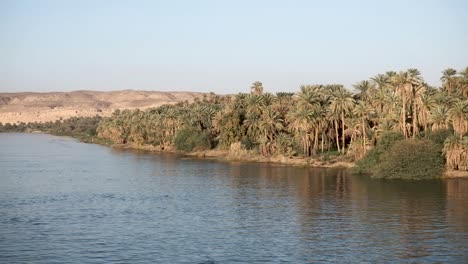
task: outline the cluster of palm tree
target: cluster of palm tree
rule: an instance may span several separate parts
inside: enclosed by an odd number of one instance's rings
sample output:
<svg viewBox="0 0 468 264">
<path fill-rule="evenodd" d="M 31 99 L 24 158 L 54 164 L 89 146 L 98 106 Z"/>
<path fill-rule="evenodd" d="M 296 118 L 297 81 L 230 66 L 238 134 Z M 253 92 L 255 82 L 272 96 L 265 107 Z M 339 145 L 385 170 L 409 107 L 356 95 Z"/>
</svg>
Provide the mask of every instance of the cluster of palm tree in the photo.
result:
<svg viewBox="0 0 468 264">
<path fill-rule="evenodd" d="M 221 101 L 222 97 L 211 93 L 203 95 L 203 99 L 198 98 L 192 103 L 185 101 L 172 105 L 168 104 L 155 108 L 148 109 L 144 111 L 138 109 L 132 110 L 116 110 L 110 117 L 103 120 L 97 130 L 99 137 L 106 138 L 117 144 L 135 143 L 141 145 L 149 144 L 150 145 L 159 146 L 163 148 L 171 146 L 177 132 L 186 127 L 195 127 L 200 130 L 206 130 L 211 131 L 213 128 L 212 124 L 214 115 L 220 110 L 222 106 Z"/>
<path fill-rule="evenodd" d="M 414 69 L 397 72 L 390 71 L 354 84 L 355 93 L 338 84 L 328 85 L 303 85 L 297 93 L 265 93 L 261 82 L 256 82 L 252 85 L 250 93 L 242 93 L 230 96 L 219 96 L 212 93 L 207 94 L 191 103 L 183 102 L 142 111 L 138 110 L 116 111 L 111 117 L 104 120 L 98 129 L 99 136 L 120 143 L 149 144 L 164 147 L 171 146 L 178 131 L 189 127 L 209 134 L 214 146 L 221 148 L 229 148 L 231 144 L 241 142 L 247 148 L 257 149 L 260 154 L 266 156 L 277 154 L 308 157 L 331 151 L 358 159 L 365 155 L 367 150 L 378 141 L 381 134 L 387 131 L 398 131 L 406 138 L 424 137 L 437 130 L 453 130 L 453 138 L 447 141 L 445 153 L 455 150 L 460 154 L 454 161 L 465 157 L 468 148 L 466 139 L 468 132 L 468 67 L 459 72 L 452 69 L 444 70 L 441 78 L 442 84 L 440 88 L 431 87 L 426 83 L 418 70 Z"/>
</svg>

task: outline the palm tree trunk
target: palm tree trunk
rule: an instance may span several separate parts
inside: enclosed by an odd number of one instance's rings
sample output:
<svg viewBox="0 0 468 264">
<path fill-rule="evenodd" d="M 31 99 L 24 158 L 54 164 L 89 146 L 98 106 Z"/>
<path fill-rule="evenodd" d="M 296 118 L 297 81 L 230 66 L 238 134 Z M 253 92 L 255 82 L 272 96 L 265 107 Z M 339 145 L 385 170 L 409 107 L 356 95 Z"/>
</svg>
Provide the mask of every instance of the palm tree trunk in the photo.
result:
<svg viewBox="0 0 468 264">
<path fill-rule="evenodd" d="M 318 149 L 318 139 L 319 131 L 317 127 L 315 130 L 314 146 L 314 154 L 316 154 Z"/>
<path fill-rule="evenodd" d="M 339 153 L 341 153 L 339 141 L 338 128 L 338 124 L 336 123 L 338 123 L 335 119 L 334 121 L 335 132 L 336 138 L 337 148 Z"/>
<path fill-rule="evenodd" d="M 365 119 L 363 116 L 362 120 L 363 132 L 363 151 L 365 155 L 366 152 L 366 137 L 367 139 L 366 130 Z"/>
<path fill-rule="evenodd" d="M 401 126 L 403 131 L 403 136 L 404 134 L 405 138 L 409 137 L 407 136 L 406 125 L 406 99 L 404 95 L 402 97 L 403 104 L 402 107 L 402 115 L 401 113 L 402 122 Z"/>
<path fill-rule="evenodd" d="M 321 153 L 325 152 L 324 151 L 324 141 L 325 137 L 324 136 L 324 132 L 322 131 L 321 146 Z"/>
<path fill-rule="evenodd" d="M 307 133 L 304 137 L 304 156 L 307 157 L 308 157 L 308 148 Z"/>
<path fill-rule="evenodd" d="M 350 143 L 348 147 L 348 154 L 350 151 L 351 147 L 354 140 L 354 131 L 353 134 L 351 136 Z"/>
<path fill-rule="evenodd" d="M 345 128 L 345 121 L 344 110 L 341 114 L 342 124 L 342 145 L 343 155 L 345 152 L 345 132 L 344 134 Z"/>
<path fill-rule="evenodd" d="M 413 128 L 413 132 L 412 130 L 413 134 L 413 138 L 415 138 L 417 133 L 418 133 L 417 119 L 416 108 L 416 103 L 414 99 L 413 101 L 412 114 Z"/>
</svg>

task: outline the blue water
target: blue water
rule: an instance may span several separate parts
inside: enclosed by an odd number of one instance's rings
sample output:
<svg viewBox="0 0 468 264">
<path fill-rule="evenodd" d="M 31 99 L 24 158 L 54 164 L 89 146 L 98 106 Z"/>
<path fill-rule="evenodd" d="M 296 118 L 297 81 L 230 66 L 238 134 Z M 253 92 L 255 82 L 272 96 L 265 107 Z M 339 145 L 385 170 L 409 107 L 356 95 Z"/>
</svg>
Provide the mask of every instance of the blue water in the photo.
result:
<svg viewBox="0 0 468 264">
<path fill-rule="evenodd" d="M 38 134 L 0 134 L 0 263 L 277 263 L 356 262 L 360 263 L 405 262 L 435 262 L 468 263 L 468 180 L 455 180 L 420 182 L 381 181 L 349 175 L 345 170 L 303 168 L 251 163 L 229 163 L 187 158 L 169 154 L 159 155 L 81 143 L 69 138 Z"/>
</svg>

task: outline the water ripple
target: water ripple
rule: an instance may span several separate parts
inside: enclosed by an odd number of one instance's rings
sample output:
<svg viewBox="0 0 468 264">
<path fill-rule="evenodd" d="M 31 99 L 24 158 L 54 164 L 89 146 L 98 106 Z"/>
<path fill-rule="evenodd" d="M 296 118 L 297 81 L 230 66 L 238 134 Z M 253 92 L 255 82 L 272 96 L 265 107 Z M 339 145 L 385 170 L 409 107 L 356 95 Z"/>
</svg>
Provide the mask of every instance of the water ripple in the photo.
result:
<svg viewBox="0 0 468 264">
<path fill-rule="evenodd" d="M 0 134 L 0 263 L 294 263 L 339 262 L 371 263 L 392 262 L 468 263 L 468 181 L 459 180 L 423 182 L 419 184 L 376 181 L 350 175 L 341 170 L 300 168 L 259 164 L 225 163 L 193 159 L 182 160 L 173 155 L 151 155 L 139 152 L 112 150 L 108 148 L 50 136 L 22 134 Z"/>
</svg>

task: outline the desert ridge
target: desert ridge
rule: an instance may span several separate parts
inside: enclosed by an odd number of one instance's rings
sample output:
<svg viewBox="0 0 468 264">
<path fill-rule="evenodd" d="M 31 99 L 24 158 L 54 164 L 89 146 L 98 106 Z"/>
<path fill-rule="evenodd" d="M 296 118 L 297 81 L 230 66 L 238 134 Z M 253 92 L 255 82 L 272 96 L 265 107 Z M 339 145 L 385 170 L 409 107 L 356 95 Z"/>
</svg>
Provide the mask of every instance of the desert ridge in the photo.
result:
<svg viewBox="0 0 468 264">
<path fill-rule="evenodd" d="M 109 91 L 93 91 L 81 90 L 83 91 L 59 92 L 48 92 L 44 93 L 36 92 L 4 93 L 0 93 L 0 123 L 43 122 L 54 121 L 79 116 L 107 116 L 117 109 L 145 109 L 153 107 L 157 107 L 164 104 L 174 104 L 178 102 L 185 101 L 191 102 L 196 98 L 202 97 L 204 93 L 194 92 L 172 92 L 150 91 L 131 90 Z"/>
</svg>

